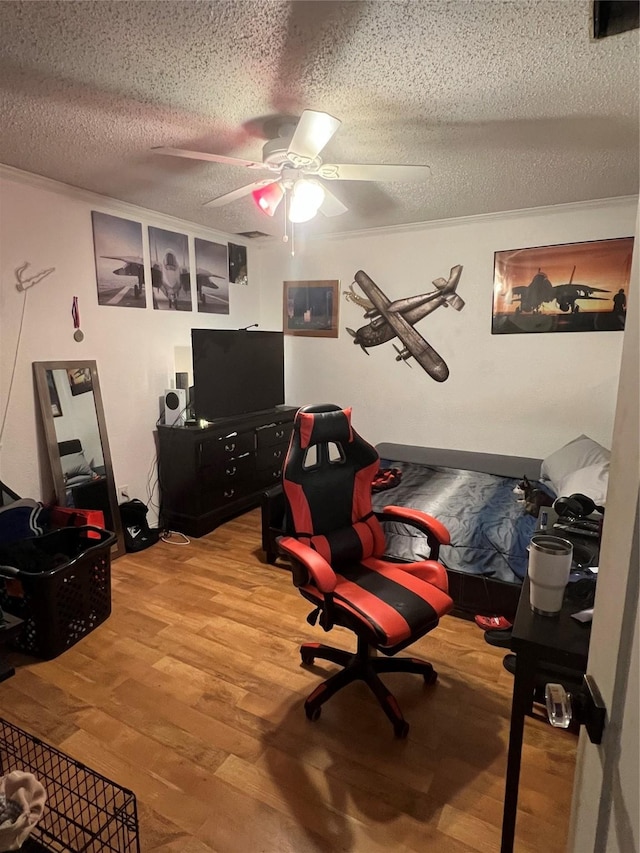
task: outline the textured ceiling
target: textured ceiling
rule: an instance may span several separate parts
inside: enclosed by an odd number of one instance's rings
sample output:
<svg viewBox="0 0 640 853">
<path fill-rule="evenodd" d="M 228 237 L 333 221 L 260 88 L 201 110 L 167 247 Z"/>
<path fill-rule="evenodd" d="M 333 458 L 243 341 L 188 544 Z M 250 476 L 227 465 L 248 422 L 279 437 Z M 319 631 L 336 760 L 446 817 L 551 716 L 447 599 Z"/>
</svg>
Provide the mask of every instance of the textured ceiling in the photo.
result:
<svg viewBox="0 0 640 853">
<path fill-rule="evenodd" d="M 239 167 L 157 156 L 152 146 L 183 147 L 260 160 L 268 119 L 312 109 L 330 112 L 343 122 L 322 155 L 333 162 L 430 164 L 433 176 L 419 184 L 335 182 L 330 187 L 350 211 L 331 220 L 320 216 L 303 228 L 319 232 L 339 232 L 638 193 L 638 30 L 595 42 L 590 39 L 590 2 L 494 2 L 490 0 L 378 0 L 374 2 L 283 2 L 279 0 L 96 2 L 0 2 L 0 8 L 0 162 L 231 233 L 257 229 L 273 235 L 282 232 L 282 216 L 264 217 L 248 197 L 218 209 L 202 208 L 204 202 L 262 176 Z"/>
</svg>

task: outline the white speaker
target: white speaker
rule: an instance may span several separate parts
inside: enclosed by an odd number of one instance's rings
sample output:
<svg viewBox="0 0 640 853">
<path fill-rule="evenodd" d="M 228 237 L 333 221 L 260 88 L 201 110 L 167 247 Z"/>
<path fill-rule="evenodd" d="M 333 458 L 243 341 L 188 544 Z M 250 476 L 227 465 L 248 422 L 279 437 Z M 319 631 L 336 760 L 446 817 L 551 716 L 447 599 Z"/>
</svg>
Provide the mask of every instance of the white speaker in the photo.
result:
<svg viewBox="0 0 640 853">
<path fill-rule="evenodd" d="M 185 423 L 187 402 L 187 392 L 183 389 L 178 388 L 176 389 L 167 389 L 164 393 L 164 410 L 165 424 L 172 426 L 180 426 Z"/>
</svg>

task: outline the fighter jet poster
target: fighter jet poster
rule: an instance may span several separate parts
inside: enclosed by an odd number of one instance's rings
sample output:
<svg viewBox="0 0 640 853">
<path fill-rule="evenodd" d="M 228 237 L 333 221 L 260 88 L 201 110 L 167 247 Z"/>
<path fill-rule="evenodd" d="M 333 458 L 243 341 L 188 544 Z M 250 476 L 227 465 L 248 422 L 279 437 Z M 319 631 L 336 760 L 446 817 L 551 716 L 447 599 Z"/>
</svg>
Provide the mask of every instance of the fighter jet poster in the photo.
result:
<svg viewBox="0 0 640 853">
<path fill-rule="evenodd" d="M 495 252 L 492 334 L 551 332 L 617 331 L 624 329 L 632 259 L 633 237 Z"/>
<path fill-rule="evenodd" d="M 197 296 L 197 312 L 220 314 L 229 314 L 228 250 L 226 244 L 220 244 L 195 237 L 195 249 Z"/>
<path fill-rule="evenodd" d="M 188 243 L 187 235 L 149 226 L 149 250 L 150 254 L 154 309 L 192 311 L 192 304 Z"/>
<path fill-rule="evenodd" d="M 125 307 L 145 308 L 146 304 L 142 233 L 142 227 L 140 223 L 92 210 L 93 235 L 98 297 L 98 304 Z"/>
</svg>

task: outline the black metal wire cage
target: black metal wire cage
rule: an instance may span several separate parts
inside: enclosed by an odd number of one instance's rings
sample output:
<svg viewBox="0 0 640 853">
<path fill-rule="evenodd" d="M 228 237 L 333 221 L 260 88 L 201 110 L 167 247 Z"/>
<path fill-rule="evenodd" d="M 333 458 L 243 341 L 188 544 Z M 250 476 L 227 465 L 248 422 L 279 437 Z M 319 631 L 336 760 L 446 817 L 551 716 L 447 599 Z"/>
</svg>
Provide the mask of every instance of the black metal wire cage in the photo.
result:
<svg viewBox="0 0 640 853">
<path fill-rule="evenodd" d="M 133 792 L 118 785 L 4 719 L 0 719 L 0 776 L 17 769 L 32 773 L 46 790 L 47 798 L 44 814 L 21 849 L 30 853 L 49 850 L 53 853 L 140 853 L 136 798 Z"/>
</svg>

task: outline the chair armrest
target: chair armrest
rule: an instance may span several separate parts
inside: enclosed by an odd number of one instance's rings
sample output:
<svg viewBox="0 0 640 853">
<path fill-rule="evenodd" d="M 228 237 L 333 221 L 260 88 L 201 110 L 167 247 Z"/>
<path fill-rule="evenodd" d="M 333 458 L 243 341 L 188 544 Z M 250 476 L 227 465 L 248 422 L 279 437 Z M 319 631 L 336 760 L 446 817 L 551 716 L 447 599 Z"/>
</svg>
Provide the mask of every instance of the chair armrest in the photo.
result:
<svg viewBox="0 0 640 853">
<path fill-rule="evenodd" d="M 428 514 L 416 509 L 390 505 L 384 507 L 381 512 L 376 512 L 376 516 L 380 522 L 390 521 L 399 522 L 416 528 L 426 535 L 431 553 L 431 559 L 438 560 L 440 546 L 450 544 L 450 535 L 448 529 L 439 521 Z"/>
<path fill-rule="evenodd" d="M 295 561 L 301 564 L 307 571 L 317 588 L 324 594 L 332 593 L 336 585 L 336 577 L 335 573 L 327 561 L 315 550 L 292 537 L 285 536 L 278 540 L 278 548 Z"/>
</svg>

